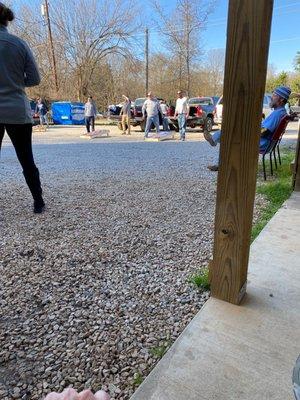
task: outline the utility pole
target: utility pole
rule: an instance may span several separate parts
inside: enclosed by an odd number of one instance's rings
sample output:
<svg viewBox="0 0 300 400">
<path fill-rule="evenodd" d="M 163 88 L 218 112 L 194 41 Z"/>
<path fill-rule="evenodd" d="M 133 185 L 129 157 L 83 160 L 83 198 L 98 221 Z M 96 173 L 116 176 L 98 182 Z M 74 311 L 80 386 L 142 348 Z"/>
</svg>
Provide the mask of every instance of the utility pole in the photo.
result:
<svg viewBox="0 0 300 400">
<path fill-rule="evenodd" d="M 145 79 L 145 84 L 146 94 L 148 93 L 149 87 L 149 31 L 147 27 L 145 30 Z"/>
<path fill-rule="evenodd" d="M 58 85 L 58 81 L 56 63 L 52 34 L 50 19 L 49 13 L 49 9 L 48 0 L 45 0 L 44 4 L 43 4 L 41 9 L 42 11 L 42 15 L 45 19 L 47 24 L 48 32 L 49 43 L 51 56 L 52 66 L 52 68 L 56 92 L 57 94 L 59 89 Z"/>
</svg>

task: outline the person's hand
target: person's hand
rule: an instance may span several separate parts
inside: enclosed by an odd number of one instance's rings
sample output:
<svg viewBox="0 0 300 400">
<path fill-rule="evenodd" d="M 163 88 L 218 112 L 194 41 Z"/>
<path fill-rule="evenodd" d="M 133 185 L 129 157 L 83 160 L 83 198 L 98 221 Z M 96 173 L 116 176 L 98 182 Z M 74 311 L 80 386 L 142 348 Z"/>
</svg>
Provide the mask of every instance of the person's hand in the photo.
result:
<svg viewBox="0 0 300 400">
<path fill-rule="evenodd" d="M 46 396 L 45 400 L 110 400 L 110 398 L 108 394 L 102 390 L 98 391 L 94 394 L 89 390 L 85 390 L 79 393 L 75 390 L 72 388 L 67 388 L 69 389 L 65 389 L 62 393 L 58 393 L 54 392 L 50 393 Z"/>
</svg>

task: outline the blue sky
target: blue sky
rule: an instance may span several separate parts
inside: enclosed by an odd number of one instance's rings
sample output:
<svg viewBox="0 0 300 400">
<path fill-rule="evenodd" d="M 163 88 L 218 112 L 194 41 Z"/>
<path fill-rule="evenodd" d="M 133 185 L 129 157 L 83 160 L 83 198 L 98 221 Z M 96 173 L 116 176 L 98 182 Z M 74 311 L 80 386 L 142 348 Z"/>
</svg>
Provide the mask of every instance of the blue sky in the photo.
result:
<svg viewBox="0 0 300 400">
<path fill-rule="evenodd" d="M 276 72 L 293 70 L 293 60 L 297 51 L 300 51 L 300 1 L 292 0 L 274 0 L 274 6 L 270 47 L 269 54 L 269 63 L 272 63 L 276 68 Z M 202 37 L 206 51 L 213 48 L 225 48 L 226 40 L 227 11 L 228 7 L 228 0 L 216 0 L 216 6 L 214 11 L 209 17 L 207 28 Z M 171 10 L 174 6 L 175 1 L 169 0 L 162 0 L 158 1 L 168 10 Z M 264 1 L 262 0 L 252 0 L 255 1 Z"/>
<path fill-rule="evenodd" d="M 269 62 L 275 66 L 276 72 L 293 70 L 293 61 L 297 51 L 300 51 L 300 0 L 274 0 L 274 7 L 269 58 Z M 227 11 L 228 7 L 228 0 L 216 0 L 216 6 L 214 11 L 209 17 L 207 28 L 202 37 L 205 51 L 217 48 L 225 48 L 226 40 Z M 152 21 L 153 13 L 151 6 L 154 0 L 136 0 L 140 6 L 142 24 L 149 27 L 150 31 L 150 50 L 154 51 L 161 50 L 160 39 L 157 30 Z M 177 0 L 158 0 L 166 12 L 170 12 L 175 6 Z M 42 0 L 8 0 L 8 2 L 17 5 L 35 3 L 38 10 Z M 136 35 L 141 41 L 140 55 L 137 56 L 143 57 L 144 47 L 143 43 L 144 37 L 144 33 Z M 58 0 L 49 0 L 50 5 Z M 204 5 L 208 0 L 203 0 Z M 252 0 L 255 1 L 265 1 L 263 0 Z"/>
</svg>

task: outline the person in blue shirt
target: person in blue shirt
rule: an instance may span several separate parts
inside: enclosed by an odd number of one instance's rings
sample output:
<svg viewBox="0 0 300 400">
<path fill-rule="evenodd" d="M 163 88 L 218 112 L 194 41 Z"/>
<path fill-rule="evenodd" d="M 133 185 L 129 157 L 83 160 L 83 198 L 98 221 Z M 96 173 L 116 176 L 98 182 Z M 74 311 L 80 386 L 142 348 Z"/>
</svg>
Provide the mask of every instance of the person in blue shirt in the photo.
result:
<svg viewBox="0 0 300 400">
<path fill-rule="evenodd" d="M 12 141 L 19 161 L 23 169 L 23 173 L 34 200 L 34 213 L 40 213 L 44 211 L 45 205 L 42 195 L 42 190 L 39 175 L 39 171 L 35 164 L 32 151 L 32 124 L 33 124 L 31 107 L 25 92 L 25 87 L 37 86 L 40 82 L 40 75 L 35 61 L 31 51 L 28 46 L 24 41 L 8 32 L 7 27 L 9 22 L 13 21 L 14 15 L 12 11 L 2 3 L 0 3 L 0 152 L 5 130 Z"/>
<path fill-rule="evenodd" d="M 261 126 L 260 151 L 266 150 L 271 140 L 273 135 L 281 120 L 287 113 L 285 106 L 288 100 L 291 93 L 291 88 L 284 86 L 278 86 L 274 91 L 271 98 L 270 107 L 274 109 L 271 114 L 267 118 L 263 120 Z M 215 146 L 220 142 L 222 131 L 218 130 L 212 135 L 208 132 L 204 130 L 204 138 L 209 142 L 211 146 Z M 218 165 L 212 165 L 207 168 L 213 171 L 218 171 Z"/>
</svg>

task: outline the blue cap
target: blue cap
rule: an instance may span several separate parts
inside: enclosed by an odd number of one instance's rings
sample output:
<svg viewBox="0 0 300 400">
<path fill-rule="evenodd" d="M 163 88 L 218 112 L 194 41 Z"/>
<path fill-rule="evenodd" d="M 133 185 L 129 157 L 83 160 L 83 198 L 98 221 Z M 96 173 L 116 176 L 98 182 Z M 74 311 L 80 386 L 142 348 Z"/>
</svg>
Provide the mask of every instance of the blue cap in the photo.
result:
<svg viewBox="0 0 300 400">
<path fill-rule="evenodd" d="M 275 95 L 276 94 L 282 98 L 286 100 L 288 100 L 291 93 L 291 89 L 289 87 L 285 86 L 278 86 L 274 91 Z"/>
</svg>

